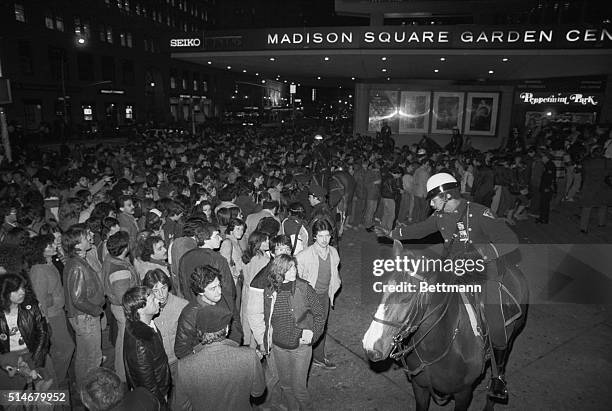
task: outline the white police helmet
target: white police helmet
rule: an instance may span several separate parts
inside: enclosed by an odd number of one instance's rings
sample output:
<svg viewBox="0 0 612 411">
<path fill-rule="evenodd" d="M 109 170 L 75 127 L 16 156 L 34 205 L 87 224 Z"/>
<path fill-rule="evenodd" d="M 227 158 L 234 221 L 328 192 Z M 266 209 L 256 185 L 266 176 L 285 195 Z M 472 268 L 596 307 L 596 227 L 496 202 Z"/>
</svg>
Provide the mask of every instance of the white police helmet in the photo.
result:
<svg viewBox="0 0 612 411">
<path fill-rule="evenodd" d="M 447 173 L 437 173 L 429 178 L 426 185 L 427 191 L 427 198 L 430 199 L 438 195 L 438 194 L 459 188 L 459 184 L 455 178 L 451 175 Z"/>
</svg>

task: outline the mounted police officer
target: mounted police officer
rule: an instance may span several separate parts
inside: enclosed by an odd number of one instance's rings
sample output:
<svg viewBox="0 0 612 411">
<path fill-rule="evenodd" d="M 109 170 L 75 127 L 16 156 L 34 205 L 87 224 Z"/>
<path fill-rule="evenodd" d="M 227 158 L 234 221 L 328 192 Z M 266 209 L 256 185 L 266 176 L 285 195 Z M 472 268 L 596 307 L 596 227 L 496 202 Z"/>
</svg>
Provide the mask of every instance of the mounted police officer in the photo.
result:
<svg viewBox="0 0 612 411">
<path fill-rule="evenodd" d="M 461 198 L 459 183 L 452 175 L 445 173 L 437 173 L 427 180 L 427 197 L 435 211 L 430 217 L 423 221 L 412 225 L 400 227 L 390 231 L 377 227 L 377 232 L 395 240 L 418 239 L 439 231 L 444 239 L 445 250 L 447 258 L 464 258 L 471 255 L 484 261 L 486 267 L 485 300 L 484 311 L 489 332 L 490 343 L 498 376 L 491 379 L 488 396 L 505 402 L 508 395 L 504 378 L 505 365 L 508 356 L 505 323 L 501 303 L 501 278 L 505 270 L 504 256 L 517 248 L 518 240 L 515 234 L 506 224 L 504 220 L 496 218 L 488 207 Z"/>
</svg>

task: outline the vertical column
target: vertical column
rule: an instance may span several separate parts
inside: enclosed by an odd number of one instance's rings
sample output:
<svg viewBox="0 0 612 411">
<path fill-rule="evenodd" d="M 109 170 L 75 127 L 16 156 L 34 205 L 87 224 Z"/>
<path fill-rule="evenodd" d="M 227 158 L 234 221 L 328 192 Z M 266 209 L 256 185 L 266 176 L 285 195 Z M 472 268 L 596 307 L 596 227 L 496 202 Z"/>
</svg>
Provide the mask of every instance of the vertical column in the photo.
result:
<svg viewBox="0 0 612 411">
<path fill-rule="evenodd" d="M 608 123 L 612 122 L 612 75 L 608 75 L 606 81 L 606 88 L 604 93 L 603 100 L 599 102 L 601 108 L 601 112 L 600 116 L 597 120 L 598 123 Z"/>
</svg>

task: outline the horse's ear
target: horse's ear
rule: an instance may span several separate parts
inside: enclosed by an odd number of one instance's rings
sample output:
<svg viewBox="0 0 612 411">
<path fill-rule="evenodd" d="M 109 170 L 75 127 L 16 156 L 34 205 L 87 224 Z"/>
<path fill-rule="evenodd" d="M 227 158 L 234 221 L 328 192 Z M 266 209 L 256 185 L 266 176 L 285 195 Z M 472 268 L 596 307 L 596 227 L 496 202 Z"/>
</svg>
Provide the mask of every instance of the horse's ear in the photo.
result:
<svg viewBox="0 0 612 411">
<path fill-rule="evenodd" d="M 402 243 L 398 240 L 394 240 L 393 243 L 393 252 L 395 256 L 397 256 L 401 255 L 403 251 L 403 247 Z"/>
</svg>

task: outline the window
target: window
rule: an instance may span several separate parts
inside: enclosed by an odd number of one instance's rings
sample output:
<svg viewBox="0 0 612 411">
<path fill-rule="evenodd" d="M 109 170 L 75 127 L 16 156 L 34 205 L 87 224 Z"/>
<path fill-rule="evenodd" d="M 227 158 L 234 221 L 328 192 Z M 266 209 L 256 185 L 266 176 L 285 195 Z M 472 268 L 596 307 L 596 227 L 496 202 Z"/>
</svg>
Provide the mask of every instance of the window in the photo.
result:
<svg viewBox="0 0 612 411">
<path fill-rule="evenodd" d="M 83 104 L 82 106 L 83 120 L 86 121 L 93 121 L 93 105 L 91 104 Z"/>
<path fill-rule="evenodd" d="M 126 41 L 127 47 L 131 48 L 133 47 L 132 34 L 128 32 L 126 36 Z"/>
<path fill-rule="evenodd" d="M 27 75 L 33 74 L 33 67 L 31 53 L 31 47 L 29 41 L 18 41 L 18 47 L 19 59 L 20 71 L 24 74 L 29 74 Z"/>
<path fill-rule="evenodd" d="M 54 24 L 54 20 L 52 16 L 50 14 L 46 14 L 48 15 L 45 15 L 45 24 L 46 28 L 53 30 L 55 28 Z"/>
<path fill-rule="evenodd" d="M 25 22 L 25 15 L 24 8 L 23 4 L 15 3 L 14 7 L 15 17 L 16 20 L 21 22 Z"/>
<path fill-rule="evenodd" d="M 113 35 L 112 28 L 108 27 L 106 27 L 106 41 L 111 44 L 113 43 Z"/>
<path fill-rule="evenodd" d="M 175 89 L 177 88 L 176 79 L 176 73 L 175 71 L 171 71 L 170 76 L 170 87 L 171 89 Z"/>
<path fill-rule="evenodd" d="M 181 83 L 182 87 L 183 90 L 187 90 L 188 76 L 189 76 L 187 72 L 184 72 L 183 75 Z"/>
<path fill-rule="evenodd" d="M 77 53 L 77 58 L 78 72 L 79 80 L 86 81 L 94 81 L 94 60 L 92 55 L 84 52 Z"/>
<path fill-rule="evenodd" d="M 64 30 L 64 22 L 63 17 L 59 16 L 55 16 L 55 28 L 59 31 L 63 32 Z"/>
<path fill-rule="evenodd" d="M 193 85 L 193 89 L 194 91 L 198 91 L 199 80 L 199 76 L 198 76 L 194 74 Z"/>
<path fill-rule="evenodd" d="M 110 81 L 114 82 L 116 80 L 115 75 L 115 65 L 114 58 L 110 56 L 104 56 L 101 58 L 102 78 L 103 81 Z"/>
<path fill-rule="evenodd" d="M 134 65 L 133 61 L 129 60 L 124 60 L 122 63 L 122 80 L 124 84 L 129 85 L 134 85 L 135 83 L 135 74 Z"/>
<path fill-rule="evenodd" d="M 125 110 L 125 119 L 133 119 L 133 106 L 131 105 L 126 105 Z"/>
<path fill-rule="evenodd" d="M 86 21 L 81 21 L 80 17 L 75 17 L 74 20 L 74 31 L 77 36 L 83 36 L 81 37 L 89 38 L 91 34 L 90 26 L 88 22 Z"/>
<path fill-rule="evenodd" d="M 65 52 L 63 49 L 54 47 L 49 47 L 48 55 L 49 65 L 49 69 L 48 73 L 49 75 L 49 79 L 53 81 L 61 81 L 62 75 L 63 56 Z M 64 73 L 64 77 L 68 78 L 66 71 Z"/>
<path fill-rule="evenodd" d="M 102 25 L 100 25 L 99 28 L 99 38 L 101 42 L 106 42 L 106 30 L 104 26 Z"/>
</svg>

